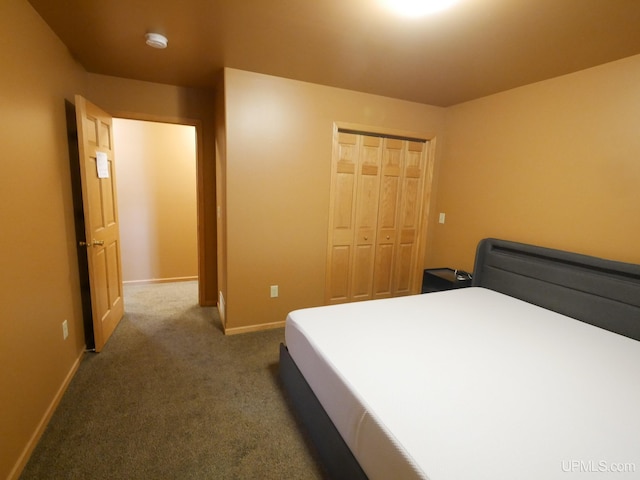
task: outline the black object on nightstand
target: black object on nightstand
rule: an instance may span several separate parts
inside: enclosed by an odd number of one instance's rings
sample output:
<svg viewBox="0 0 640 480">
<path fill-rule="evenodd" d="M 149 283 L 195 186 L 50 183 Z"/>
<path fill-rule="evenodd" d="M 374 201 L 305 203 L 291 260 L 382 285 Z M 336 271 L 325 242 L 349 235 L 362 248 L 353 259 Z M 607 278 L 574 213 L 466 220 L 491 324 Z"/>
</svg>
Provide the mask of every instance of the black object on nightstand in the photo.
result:
<svg viewBox="0 0 640 480">
<path fill-rule="evenodd" d="M 421 293 L 426 293 L 467 287 L 471 286 L 472 276 L 466 272 L 449 268 L 438 268 L 436 269 L 424 269 L 423 276 L 422 289 Z"/>
</svg>

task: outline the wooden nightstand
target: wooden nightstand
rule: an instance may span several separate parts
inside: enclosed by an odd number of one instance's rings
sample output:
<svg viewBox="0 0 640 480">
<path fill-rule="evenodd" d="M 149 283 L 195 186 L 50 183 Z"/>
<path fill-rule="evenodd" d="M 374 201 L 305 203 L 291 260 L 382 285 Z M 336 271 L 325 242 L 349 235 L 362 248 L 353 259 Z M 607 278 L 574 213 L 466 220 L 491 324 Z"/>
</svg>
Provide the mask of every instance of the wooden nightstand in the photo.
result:
<svg viewBox="0 0 640 480">
<path fill-rule="evenodd" d="M 449 268 L 438 268 L 436 269 L 424 269 L 423 276 L 422 289 L 421 293 L 426 293 L 467 287 L 471 286 L 471 276 L 465 272 Z"/>
</svg>

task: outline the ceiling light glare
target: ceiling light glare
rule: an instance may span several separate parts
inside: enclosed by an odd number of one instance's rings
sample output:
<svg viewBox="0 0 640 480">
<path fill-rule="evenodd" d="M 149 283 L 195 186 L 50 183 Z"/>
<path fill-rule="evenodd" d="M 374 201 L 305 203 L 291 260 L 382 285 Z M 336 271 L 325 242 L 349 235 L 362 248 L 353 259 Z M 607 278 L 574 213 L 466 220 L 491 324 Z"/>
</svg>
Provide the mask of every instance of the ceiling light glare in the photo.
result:
<svg viewBox="0 0 640 480">
<path fill-rule="evenodd" d="M 458 0 L 379 0 L 385 7 L 400 15 L 407 17 L 420 17 L 443 10 L 455 4 Z"/>
<path fill-rule="evenodd" d="M 147 33 L 145 36 L 147 45 L 153 48 L 162 49 L 166 48 L 168 44 L 168 41 L 166 37 L 160 34 L 156 33 Z"/>
</svg>

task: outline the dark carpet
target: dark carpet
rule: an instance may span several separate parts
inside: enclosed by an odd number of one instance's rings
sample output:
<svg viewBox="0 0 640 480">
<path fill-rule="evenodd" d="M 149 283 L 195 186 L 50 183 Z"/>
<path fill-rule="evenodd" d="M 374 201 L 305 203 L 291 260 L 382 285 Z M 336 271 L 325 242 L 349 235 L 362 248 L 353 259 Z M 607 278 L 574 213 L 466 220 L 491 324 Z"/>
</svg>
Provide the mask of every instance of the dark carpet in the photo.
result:
<svg viewBox="0 0 640 480">
<path fill-rule="evenodd" d="M 197 307 L 197 282 L 183 282 L 146 286 L 126 286 L 125 291 L 125 316 L 101 354 L 87 353 L 20 479 L 323 479 L 313 453 L 288 405 L 278 380 L 278 347 L 285 337 L 282 329 L 225 337 L 222 332 L 217 309 Z"/>
</svg>

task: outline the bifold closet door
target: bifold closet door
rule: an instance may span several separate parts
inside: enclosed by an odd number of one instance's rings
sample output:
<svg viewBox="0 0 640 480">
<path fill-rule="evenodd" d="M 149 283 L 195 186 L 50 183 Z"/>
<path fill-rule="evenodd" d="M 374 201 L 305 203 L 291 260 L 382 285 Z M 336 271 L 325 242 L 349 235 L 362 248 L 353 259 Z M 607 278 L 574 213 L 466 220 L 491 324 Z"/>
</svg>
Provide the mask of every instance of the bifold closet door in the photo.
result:
<svg viewBox="0 0 640 480">
<path fill-rule="evenodd" d="M 424 192 L 427 168 L 427 152 L 428 142 L 407 141 L 403 165 L 399 214 L 397 250 L 395 257 L 395 266 L 393 292 L 393 296 L 407 295 L 413 293 L 411 288 L 416 282 L 415 277 L 421 269 L 417 266 L 419 247 L 420 231 L 423 219 L 424 209 Z"/>
<path fill-rule="evenodd" d="M 410 294 L 416 272 L 419 231 L 421 221 L 423 190 L 427 156 L 426 148 L 428 144 L 424 142 L 384 138 L 378 213 L 377 241 L 373 282 L 373 298 L 383 298 Z"/>
<path fill-rule="evenodd" d="M 330 304 L 387 297 L 410 293 L 416 267 L 424 174 L 426 159 L 426 143 L 422 142 L 352 133 L 338 132 L 332 163 L 332 173 L 326 289 L 326 303 Z"/>
<path fill-rule="evenodd" d="M 381 170 L 380 192 L 378 206 L 377 236 L 375 262 L 373 281 L 373 298 L 383 298 L 392 296 L 394 292 L 394 270 L 397 247 L 398 223 L 403 162 L 406 146 L 403 140 L 385 138 L 384 143 Z"/>
<path fill-rule="evenodd" d="M 375 249 L 382 138 L 340 132 L 338 136 L 338 141 L 332 164 L 332 182 L 330 232 L 328 257 L 327 294 L 327 303 L 339 303 L 358 299 L 362 300 L 371 298 L 375 253 Z"/>
</svg>

